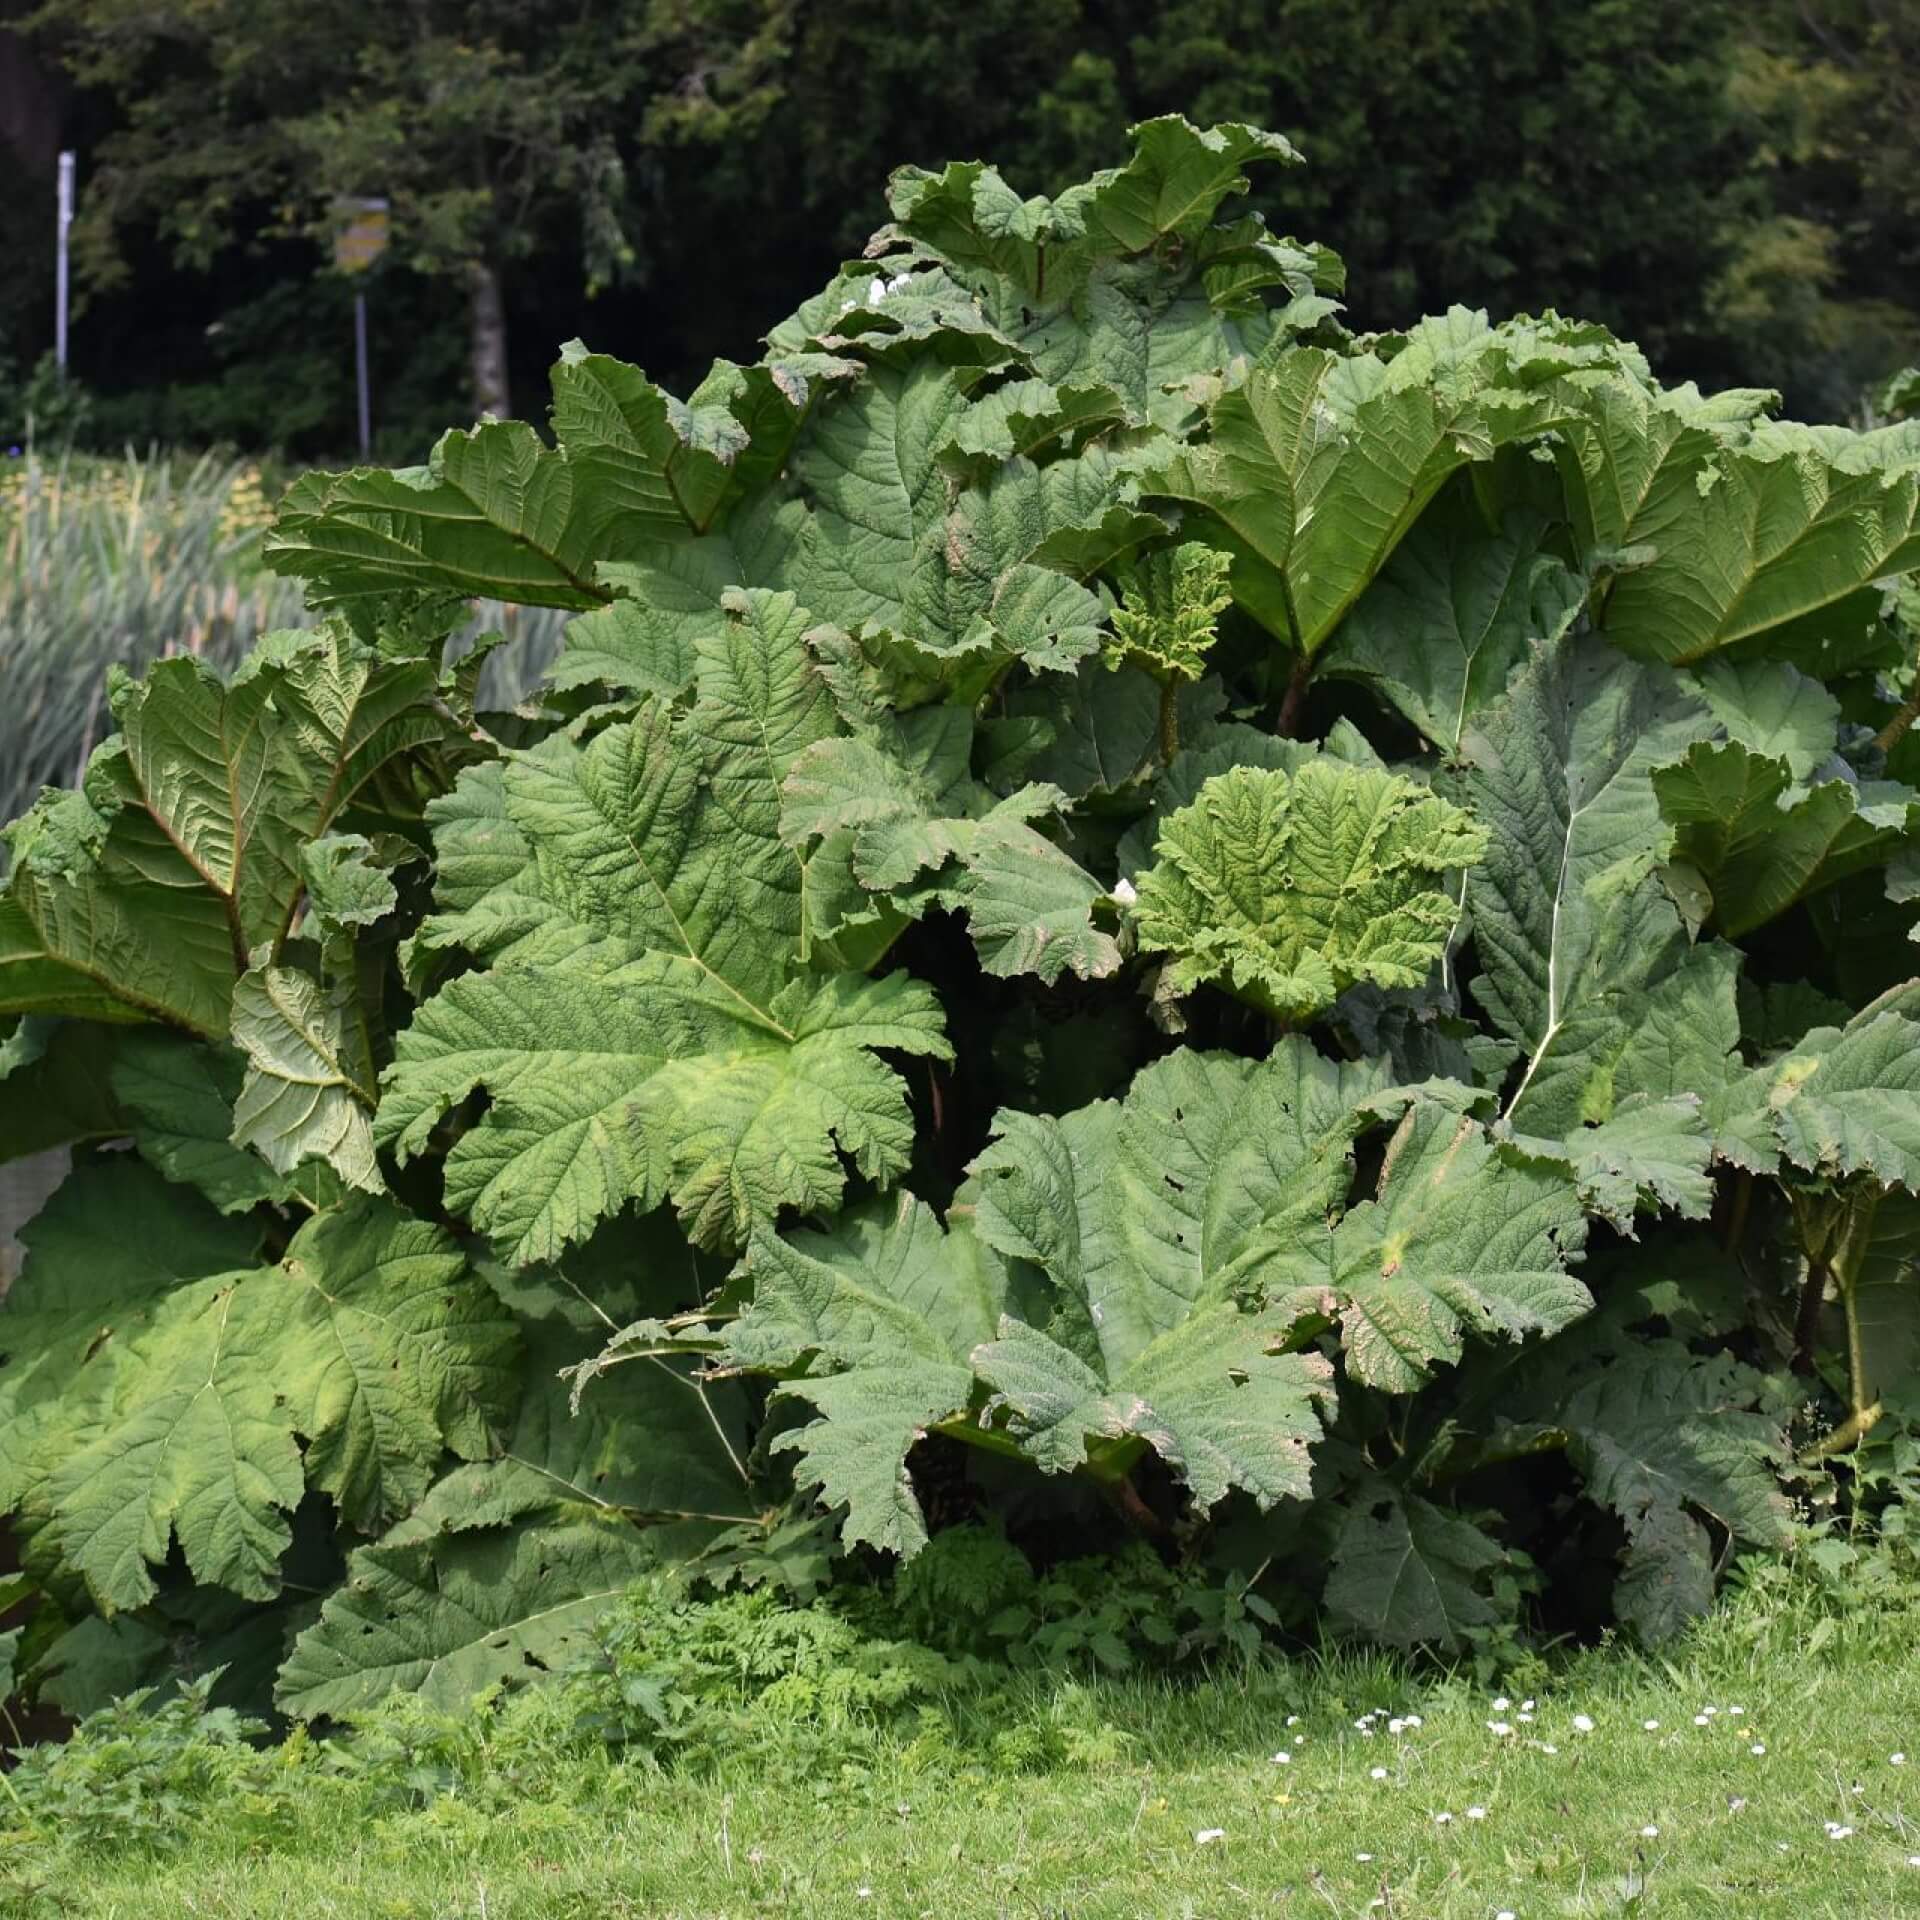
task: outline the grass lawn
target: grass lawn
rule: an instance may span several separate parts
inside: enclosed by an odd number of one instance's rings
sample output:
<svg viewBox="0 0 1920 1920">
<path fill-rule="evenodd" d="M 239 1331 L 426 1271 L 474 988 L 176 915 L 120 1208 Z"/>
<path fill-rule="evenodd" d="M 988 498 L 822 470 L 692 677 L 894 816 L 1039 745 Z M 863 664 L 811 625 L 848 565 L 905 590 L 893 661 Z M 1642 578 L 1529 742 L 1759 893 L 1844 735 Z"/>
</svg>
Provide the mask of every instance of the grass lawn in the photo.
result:
<svg viewBox="0 0 1920 1920">
<path fill-rule="evenodd" d="M 1074 1759 L 1040 1774 L 927 1764 L 925 1741 L 884 1739 L 830 1779 L 758 1767 L 752 1777 L 680 1779 L 618 1764 L 501 1759 L 510 1792 L 423 1792 L 413 1809 L 377 1811 L 337 1776 L 272 1813 L 247 1797 L 182 1813 L 172 1857 L 78 1849 L 16 1826 L 0 1840 L 0 1912 L 123 1920 L 224 1916 L 534 1920 L 534 1916 L 846 1916 L 869 1920 L 1336 1914 L 1483 1920 L 1629 1914 L 1865 1920 L 1920 1913 L 1920 1660 L 1911 1656 L 1920 1609 L 1904 1619 L 1830 1617 L 1784 1591 L 1738 1600 L 1664 1660 L 1601 1649 L 1562 1663 L 1523 1694 L 1345 1656 L 1278 1667 L 1243 1685 L 1034 1685 L 1030 1707 L 1068 1729 Z"/>
</svg>

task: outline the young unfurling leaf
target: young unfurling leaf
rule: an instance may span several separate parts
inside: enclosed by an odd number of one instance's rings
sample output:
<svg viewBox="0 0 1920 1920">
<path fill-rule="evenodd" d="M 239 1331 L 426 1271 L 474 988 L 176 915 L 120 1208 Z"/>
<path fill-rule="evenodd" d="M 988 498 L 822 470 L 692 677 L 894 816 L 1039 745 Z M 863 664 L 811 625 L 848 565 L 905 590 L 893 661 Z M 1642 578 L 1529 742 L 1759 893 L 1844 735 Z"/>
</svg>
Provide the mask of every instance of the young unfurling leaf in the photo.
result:
<svg viewBox="0 0 1920 1920">
<path fill-rule="evenodd" d="M 1309 1020 L 1355 983 L 1417 988 L 1445 951 L 1458 908 L 1439 882 L 1480 859 L 1487 837 L 1463 811 L 1404 778 L 1320 756 L 1291 774 L 1279 769 L 1238 768 L 1207 781 L 1193 802 L 1164 821 L 1152 866 L 1139 879 L 1138 926 L 1142 948 L 1173 955 L 1168 980 L 1177 993 L 1212 980 L 1285 1021 Z"/>
</svg>

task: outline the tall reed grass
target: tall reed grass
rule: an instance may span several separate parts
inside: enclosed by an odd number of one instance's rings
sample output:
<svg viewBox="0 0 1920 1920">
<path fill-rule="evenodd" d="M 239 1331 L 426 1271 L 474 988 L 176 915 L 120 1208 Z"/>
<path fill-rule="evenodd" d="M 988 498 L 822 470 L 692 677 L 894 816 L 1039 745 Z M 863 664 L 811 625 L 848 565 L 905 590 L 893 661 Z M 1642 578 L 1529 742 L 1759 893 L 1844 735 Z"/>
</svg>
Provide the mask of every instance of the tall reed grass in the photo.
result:
<svg viewBox="0 0 1920 1920">
<path fill-rule="evenodd" d="M 71 455 L 49 460 L 31 453 L 0 463 L 0 823 L 22 813 L 44 785 L 70 785 L 112 725 L 105 698 L 106 671 L 116 664 L 138 673 L 156 658 L 186 652 L 227 670 L 267 631 L 312 623 L 298 584 L 263 571 L 258 555 L 273 509 L 259 464 L 209 453 L 192 459 L 153 452 L 106 461 Z M 496 650 L 482 674 L 481 699 L 486 706 L 515 707 L 536 683 L 559 645 L 564 616 L 482 603 L 471 631 L 505 630 L 517 644 Z"/>
</svg>

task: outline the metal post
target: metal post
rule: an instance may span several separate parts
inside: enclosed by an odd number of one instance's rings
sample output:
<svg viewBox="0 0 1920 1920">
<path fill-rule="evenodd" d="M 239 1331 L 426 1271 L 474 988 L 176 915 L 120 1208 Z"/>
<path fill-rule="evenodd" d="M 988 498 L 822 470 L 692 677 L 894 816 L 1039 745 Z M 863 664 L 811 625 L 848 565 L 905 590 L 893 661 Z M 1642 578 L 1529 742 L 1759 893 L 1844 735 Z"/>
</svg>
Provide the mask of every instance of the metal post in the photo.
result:
<svg viewBox="0 0 1920 1920">
<path fill-rule="evenodd" d="M 57 190 L 57 239 L 55 349 L 56 364 L 64 374 L 68 359 L 69 270 L 68 251 L 68 236 L 73 217 L 75 153 L 63 150 L 58 157 Z"/>
<path fill-rule="evenodd" d="M 363 460 L 371 457 L 370 392 L 366 295 L 358 291 L 355 296 L 355 338 L 357 379 L 359 448 Z"/>
</svg>

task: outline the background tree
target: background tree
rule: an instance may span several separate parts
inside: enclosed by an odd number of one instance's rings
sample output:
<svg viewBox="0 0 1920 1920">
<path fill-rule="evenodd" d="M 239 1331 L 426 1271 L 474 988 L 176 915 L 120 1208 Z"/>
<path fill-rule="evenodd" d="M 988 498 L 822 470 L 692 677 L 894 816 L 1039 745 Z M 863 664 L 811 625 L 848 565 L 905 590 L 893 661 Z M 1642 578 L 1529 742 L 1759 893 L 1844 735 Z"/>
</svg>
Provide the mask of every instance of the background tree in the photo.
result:
<svg viewBox="0 0 1920 1920">
<path fill-rule="evenodd" d="M 670 145 L 751 120 L 771 97 L 758 79 L 783 48 L 781 10 L 754 0 L 636 6 L 620 0 L 584 0 L 560 10 L 531 0 L 352 0 L 320 7 L 284 0 L 53 0 L 36 16 L 79 81 L 122 102 L 125 122 L 100 144 L 76 246 L 91 282 L 110 287 L 128 273 L 121 239 L 129 226 L 151 223 L 181 265 L 205 267 L 254 227 L 327 239 L 340 196 L 382 194 L 392 201 L 397 255 L 422 273 L 455 277 L 467 292 L 470 382 L 476 411 L 509 412 L 506 276 L 539 253 L 589 295 L 634 267 L 637 252 L 622 135 L 635 129 Z"/>
<path fill-rule="evenodd" d="M 1755 377 L 1798 387 L 1811 410 L 1844 414 L 1888 364 L 1920 357 L 1920 0 L 1773 0 L 1750 17 L 1735 56 L 1733 103 L 1759 134 L 1747 201 L 1752 217 L 1736 224 L 1732 252 L 1709 297 L 1713 319 L 1743 342 Z"/>
<path fill-rule="evenodd" d="M 523 1 L 261 0 L 42 0 L 38 54 L 79 80 L 61 139 L 81 149 L 83 267 L 90 296 L 74 364 L 94 384 L 99 439 L 235 440 L 322 456 L 348 441 L 353 408 L 344 283 L 321 266 L 333 195 L 384 191 L 396 202 L 396 252 L 381 269 L 374 379 L 384 455 L 413 459 L 454 413 L 460 377 L 484 406 L 543 375 L 548 343 L 580 333 L 684 387 L 716 352 L 751 360 L 768 315 L 787 311 L 886 219 L 881 183 L 895 165 L 993 153 L 1024 191 L 1050 191 L 1120 157 L 1119 125 L 1164 111 L 1250 120 L 1291 136 L 1311 164 L 1259 189 L 1260 207 L 1281 230 L 1343 237 L 1352 312 L 1388 326 L 1461 300 L 1502 314 L 1547 304 L 1607 321 L 1681 378 L 1782 386 L 1790 409 L 1815 418 L 1850 414 L 1865 389 L 1920 352 L 1920 0 L 1166 0 L 984 0 L 960 10 L 906 0 L 585 0 L 557 12 Z M 13 276 L 18 360 L 31 364 L 48 302 Z M 37 191 L 18 251 L 49 253 L 45 197 Z"/>
<path fill-rule="evenodd" d="M 1205 123 L 1236 118 L 1285 132 L 1311 164 L 1259 185 L 1255 198 L 1275 226 L 1303 234 L 1340 233 L 1352 308 L 1371 324 L 1401 324 L 1460 299 L 1501 312 L 1546 304 L 1607 321 L 1690 372 L 1714 352 L 1706 293 L 1734 241 L 1727 232 L 1752 162 L 1753 133 L 1731 88 L 1741 11 L 1726 0 L 1468 0 L 1440 7 L 1399 0 L 1174 0 L 1167 5 L 991 0 L 942 42 L 936 100 L 900 30 L 904 9 L 885 0 L 844 0 L 806 10 L 795 41 L 780 135 L 795 144 L 799 190 L 849 247 L 883 216 L 872 185 L 892 164 L 991 149 L 1015 184 L 1051 190 L 1113 160 L 1115 124 L 1176 110 Z"/>
</svg>

